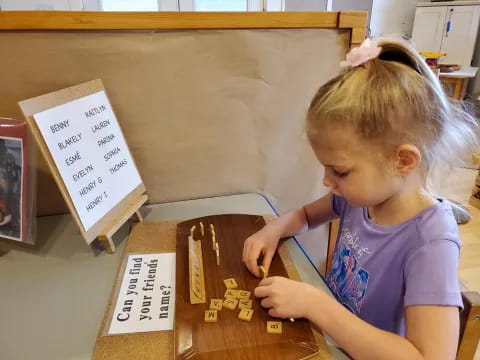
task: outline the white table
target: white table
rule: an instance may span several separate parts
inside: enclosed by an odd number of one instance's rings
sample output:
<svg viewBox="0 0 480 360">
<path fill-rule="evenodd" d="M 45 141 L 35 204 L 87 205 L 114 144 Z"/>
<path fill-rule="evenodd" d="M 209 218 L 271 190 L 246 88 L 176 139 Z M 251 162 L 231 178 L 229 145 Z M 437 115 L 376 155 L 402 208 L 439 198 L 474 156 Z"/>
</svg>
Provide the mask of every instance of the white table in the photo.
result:
<svg viewBox="0 0 480 360">
<path fill-rule="evenodd" d="M 468 84 L 468 80 L 475 77 L 478 70 L 478 67 L 469 67 L 463 66 L 460 70 L 449 73 L 440 73 L 439 77 L 441 82 L 442 82 L 448 95 L 457 100 L 461 100 L 465 97 L 466 89 Z"/>
</svg>

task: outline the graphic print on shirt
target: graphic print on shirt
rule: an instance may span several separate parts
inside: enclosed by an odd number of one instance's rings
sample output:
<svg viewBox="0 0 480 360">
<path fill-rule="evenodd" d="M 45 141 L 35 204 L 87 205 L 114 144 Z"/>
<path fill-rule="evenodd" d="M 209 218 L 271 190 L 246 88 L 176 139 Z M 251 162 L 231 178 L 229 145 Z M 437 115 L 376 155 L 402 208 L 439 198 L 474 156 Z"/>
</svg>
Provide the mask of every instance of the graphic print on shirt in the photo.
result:
<svg viewBox="0 0 480 360">
<path fill-rule="evenodd" d="M 335 295 L 338 301 L 351 310 L 355 314 L 359 313 L 367 290 L 369 274 L 366 270 L 360 267 L 357 258 L 349 247 L 342 241 L 338 252 L 327 278 L 327 284 Z"/>
</svg>

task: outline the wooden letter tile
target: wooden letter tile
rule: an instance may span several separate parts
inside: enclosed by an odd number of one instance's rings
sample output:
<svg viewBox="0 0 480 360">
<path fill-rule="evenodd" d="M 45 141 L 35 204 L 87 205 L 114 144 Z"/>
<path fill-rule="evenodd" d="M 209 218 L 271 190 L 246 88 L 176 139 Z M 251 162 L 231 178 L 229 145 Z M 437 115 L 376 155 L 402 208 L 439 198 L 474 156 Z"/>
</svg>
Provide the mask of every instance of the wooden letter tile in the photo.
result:
<svg viewBox="0 0 480 360">
<path fill-rule="evenodd" d="M 223 299 L 211 299 L 210 304 L 210 310 L 222 310 Z"/>
<path fill-rule="evenodd" d="M 282 332 L 282 324 L 281 322 L 271 321 L 267 321 L 267 333 L 272 334 L 281 334 Z"/>
<path fill-rule="evenodd" d="M 239 293 L 238 290 L 231 289 L 227 289 L 224 295 L 225 298 L 238 298 Z"/>
<path fill-rule="evenodd" d="M 217 310 L 206 310 L 205 313 L 205 322 L 217 322 Z"/>
<path fill-rule="evenodd" d="M 240 299 L 239 302 L 239 306 L 238 304 L 239 309 L 251 309 L 252 307 L 252 300 L 246 299 Z"/>
<path fill-rule="evenodd" d="M 240 314 L 239 312 L 238 318 L 245 321 L 251 321 L 253 314 L 254 311 L 250 309 L 241 309 Z"/>
<path fill-rule="evenodd" d="M 238 298 L 240 299 L 244 299 L 246 300 L 250 298 L 250 296 L 251 292 L 249 291 L 243 290 L 239 290 L 238 294 Z"/>
<path fill-rule="evenodd" d="M 238 299 L 230 298 L 226 298 L 223 302 L 223 307 L 227 308 L 231 310 L 235 310 L 235 307 L 236 309 L 238 303 Z"/>
<path fill-rule="evenodd" d="M 236 278 L 228 278 L 230 279 L 225 279 L 224 282 L 227 289 L 234 289 L 238 287 L 237 283 L 235 279 Z"/>
</svg>

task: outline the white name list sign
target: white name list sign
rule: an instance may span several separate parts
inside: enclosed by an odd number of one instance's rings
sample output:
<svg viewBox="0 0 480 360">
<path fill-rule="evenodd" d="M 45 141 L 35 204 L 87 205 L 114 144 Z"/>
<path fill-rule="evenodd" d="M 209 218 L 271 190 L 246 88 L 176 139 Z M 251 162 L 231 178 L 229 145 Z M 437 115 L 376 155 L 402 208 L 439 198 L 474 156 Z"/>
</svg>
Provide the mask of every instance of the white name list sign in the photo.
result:
<svg viewBox="0 0 480 360">
<path fill-rule="evenodd" d="M 141 179 L 135 165 L 109 101 L 104 91 L 100 91 L 95 93 L 50 109 L 34 114 L 33 117 L 42 135 L 68 191 L 83 227 L 86 232 L 99 220 L 132 191 L 141 184 Z"/>
</svg>

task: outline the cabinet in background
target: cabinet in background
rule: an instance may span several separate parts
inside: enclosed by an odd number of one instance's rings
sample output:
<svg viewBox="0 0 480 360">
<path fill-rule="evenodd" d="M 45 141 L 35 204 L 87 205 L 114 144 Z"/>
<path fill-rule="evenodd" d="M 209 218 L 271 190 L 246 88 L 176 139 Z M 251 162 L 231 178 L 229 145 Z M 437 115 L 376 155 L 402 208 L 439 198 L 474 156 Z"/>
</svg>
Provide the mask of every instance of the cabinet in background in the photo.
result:
<svg viewBox="0 0 480 360">
<path fill-rule="evenodd" d="M 441 58 L 441 63 L 450 64 L 456 64 L 464 66 L 470 66 L 472 60 L 478 29 L 480 18 L 480 1 L 464 1 L 457 3 L 447 2 L 421 3 L 417 5 L 412 35 L 412 38 L 418 51 L 441 52 L 448 54 Z"/>
</svg>

